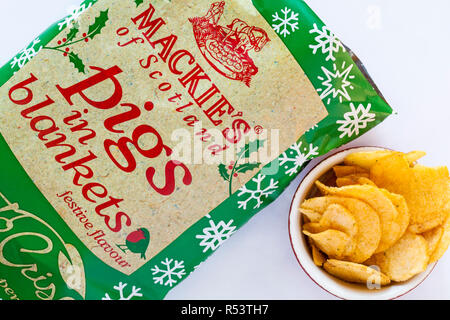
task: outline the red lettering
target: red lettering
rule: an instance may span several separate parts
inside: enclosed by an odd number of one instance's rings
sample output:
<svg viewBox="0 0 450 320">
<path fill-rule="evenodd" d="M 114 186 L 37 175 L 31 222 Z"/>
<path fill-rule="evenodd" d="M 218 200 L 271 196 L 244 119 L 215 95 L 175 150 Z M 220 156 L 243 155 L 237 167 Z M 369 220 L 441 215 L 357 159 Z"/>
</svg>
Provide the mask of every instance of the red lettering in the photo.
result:
<svg viewBox="0 0 450 320">
<path fill-rule="evenodd" d="M 104 124 L 105 128 L 111 132 L 116 133 L 124 133 L 124 131 L 119 129 L 115 129 L 115 126 L 131 120 L 136 119 L 141 115 L 141 113 L 140 109 L 136 105 L 124 103 L 125 104 L 121 104 L 122 107 L 129 107 L 129 110 L 118 115 L 109 118 L 104 121 Z"/>
<path fill-rule="evenodd" d="M 89 155 L 81 159 L 77 160 L 62 167 L 63 170 L 66 171 L 70 170 L 74 170 L 75 172 L 73 180 L 73 184 L 77 186 L 82 186 L 82 184 L 78 182 L 80 181 L 81 177 L 83 177 L 87 179 L 91 179 L 92 178 L 94 174 L 91 168 L 85 164 L 96 159 L 98 158 L 90 151 L 89 150 Z M 85 169 L 86 173 L 81 172 L 80 169 Z"/>
<path fill-rule="evenodd" d="M 170 90 L 172 87 L 170 83 L 166 82 L 161 84 L 160 84 L 158 88 L 159 88 L 159 90 L 164 92 Z"/>
<path fill-rule="evenodd" d="M 86 135 L 78 139 L 79 143 L 83 145 L 87 145 L 87 143 L 86 141 L 93 139 L 96 137 L 96 132 L 93 130 L 87 127 L 88 126 L 88 122 L 86 120 L 82 119 L 81 119 L 79 124 L 70 128 L 71 132 L 76 133 L 74 132 L 85 131 L 88 133 Z"/>
<path fill-rule="evenodd" d="M 38 80 L 35 76 L 31 73 L 29 78 L 12 87 L 9 92 L 9 99 L 14 103 L 20 105 L 25 105 L 31 102 L 33 98 L 33 94 L 32 90 L 26 87 L 27 86 L 32 83 Z M 14 92 L 18 91 L 16 90 L 25 90 L 27 94 L 25 98 L 16 100 L 12 97 Z"/>
<path fill-rule="evenodd" d="M 56 125 L 55 121 L 51 118 L 47 116 L 40 116 L 33 118 L 30 122 L 30 127 L 33 131 L 38 132 L 38 138 L 42 141 L 48 141 L 48 139 L 44 137 L 52 133 L 56 133 L 59 129 Z M 43 124 L 41 124 L 49 121 L 50 125 L 45 128 L 43 128 Z M 39 123 L 41 128 L 37 128 Z"/>
<path fill-rule="evenodd" d="M 181 50 L 177 51 L 170 57 L 168 62 L 168 66 L 171 72 L 176 75 L 181 75 L 182 73 L 177 67 L 177 65 L 180 59 L 184 57 L 189 57 L 188 64 L 191 65 L 195 62 L 195 60 L 191 53 L 186 50 Z"/>
<path fill-rule="evenodd" d="M 208 150 L 210 150 L 212 155 L 216 155 L 220 152 L 222 152 L 230 148 L 226 145 L 221 146 L 217 144 L 215 144 L 208 147 Z"/>
<path fill-rule="evenodd" d="M 196 97 L 195 101 L 201 109 L 202 108 L 204 104 L 217 94 L 220 94 L 220 92 L 216 85 L 215 84 L 211 84 L 213 85 L 205 92 L 197 98 Z"/>
<path fill-rule="evenodd" d="M 123 226 L 122 225 L 122 219 L 123 217 L 125 222 L 124 222 L 126 226 L 130 226 L 131 224 L 131 220 L 129 216 L 126 213 L 122 212 L 118 212 L 115 216 L 115 226 L 114 226 L 110 223 L 111 219 L 109 216 L 105 216 L 104 219 L 106 225 L 111 231 L 116 233 L 122 230 Z"/>
<path fill-rule="evenodd" d="M 104 198 L 108 195 L 108 191 L 107 190 L 103 185 L 99 183 L 93 182 L 94 183 L 89 183 L 83 186 L 82 191 L 83 197 L 90 202 L 95 203 L 97 202 L 94 199 L 89 196 L 89 193 L 91 193 L 95 196 L 99 198 Z M 96 191 L 95 188 L 101 189 L 99 190 L 101 191 Z"/>
<path fill-rule="evenodd" d="M 227 127 L 224 131 L 223 129 L 223 135 L 228 142 L 236 144 L 242 139 L 243 134 L 247 134 L 251 129 L 251 127 L 245 120 L 241 119 L 236 119 L 232 124 L 232 129 L 228 128 Z"/>
<path fill-rule="evenodd" d="M 22 111 L 21 110 L 21 114 L 24 118 L 28 119 L 32 119 L 32 118 L 29 114 L 36 111 L 44 108 L 48 106 L 53 104 L 54 102 L 47 94 L 46 96 L 46 100 Z"/>
<path fill-rule="evenodd" d="M 152 20 L 155 12 L 155 9 L 151 3 L 148 9 L 140 14 L 136 17 L 131 19 L 135 25 L 140 21 L 138 28 L 138 30 L 148 29 L 143 32 L 144 37 L 150 42 L 150 40 L 153 36 L 162 26 L 166 24 L 162 18 L 159 18 Z"/>
<path fill-rule="evenodd" d="M 205 80 L 212 81 L 209 77 L 200 66 L 199 64 L 195 64 L 197 65 L 189 72 L 183 77 L 179 79 L 180 82 L 185 88 L 189 86 L 188 91 L 190 95 L 194 98 L 194 96 L 200 80 Z"/>
<path fill-rule="evenodd" d="M 207 130 L 208 129 L 202 128 L 200 132 L 198 132 L 194 135 L 202 137 L 199 139 L 204 142 L 206 142 L 210 140 L 212 136 L 211 135 Z"/>
<path fill-rule="evenodd" d="M 108 198 L 110 199 L 106 202 L 97 206 L 95 209 L 95 210 L 98 215 L 104 216 L 104 214 L 102 212 L 103 210 L 112 207 L 110 206 L 114 206 L 118 209 L 120 208 L 119 203 L 123 202 L 123 199 L 118 199 L 111 197 Z"/>
<path fill-rule="evenodd" d="M 190 115 L 188 116 L 183 119 L 183 120 L 188 123 L 186 124 L 190 127 L 194 127 L 195 123 L 199 122 L 198 118 L 194 115 Z"/>
<path fill-rule="evenodd" d="M 220 96 L 222 97 L 211 107 L 208 110 L 204 111 L 205 114 L 210 120 L 213 124 L 215 126 L 221 125 L 223 121 L 218 119 L 213 119 L 213 117 L 217 115 L 220 119 L 231 107 L 234 111 L 234 109 L 228 101 L 224 96 Z M 223 109 L 227 107 L 227 110 Z"/>
<path fill-rule="evenodd" d="M 117 66 L 105 70 L 101 68 L 92 66 L 91 69 L 100 72 L 74 85 L 67 88 L 63 88 L 57 84 L 57 88 L 71 106 L 73 105 L 72 96 L 78 94 L 88 103 L 92 106 L 99 109 L 110 109 L 114 107 L 119 104 L 122 98 L 123 92 L 122 88 L 119 82 L 115 77 L 118 74 L 122 73 L 122 70 Z M 107 80 L 111 80 L 114 85 L 114 92 L 111 97 L 103 101 L 94 101 L 88 98 L 84 93 L 84 91 L 101 83 Z"/>
<path fill-rule="evenodd" d="M 55 159 L 58 163 L 63 164 L 67 163 L 66 162 L 62 160 L 69 157 L 70 157 L 76 154 L 76 149 L 72 145 L 63 143 L 66 141 L 66 137 L 64 134 L 58 133 L 55 135 L 59 137 L 58 138 L 46 143 L 45 145 L 48 149 L 56 147 L 67 147 L 69 150 L 56 156 Z"/>
<path fill-rule="evenodd" d="M 183 110 L 190 107 L 194 105 L 192 102 L 189 102 L 189 103 L 183 106 L 177 108 L 176 111 L 179 112 L 183 112 Z"/>
<path fill-rule="evenodd" d="M 169 102 L 175 102 L 176 100 L 180 100 L 182 99 L 182 95 L 177 93 L 178 94 L 174 94 L 176 95 L 168 99 Z"/>
<path fill-rule="evenodd" d="M 111 217 L 108 215 L 103 213 L 103 209 L 104 210 L 113 206 L 114 206 L 118 209 L 120 208 L 118 204 L 124 200 L 122 199 L 118 199 L 111 197 L 109 197 L 109 201 L 97 206 L 94 211 L 100 216 L 104 218 L 105 223 L 110 230 L 114 232 L 118 232 L 121 231 L 122 227 L 122 218 L 125 218 L 125 223 L 126 227 L 131 225 L 131 221 L 130 217 L 126 214 L 122 212 L 118 212 L 115 216 L 115 226 L 110 225 Z"/>
<path fill-rule="evenodd" d="M 156 71 L 152 72 L 149 76 L 150 78 L 155 80 L 163 76 L 163 74 L 159 71 Z"/>
<path fill-rule="evenodd" d="M 150 42 L 150 43 L 154 49 L 157 45 L 161 45 L 162 49 L 159 55 L 164 62 L 166 62 L 168 57 L 170 54 L 178 38 L 178 37 L 174 35 L 170 35 L 170 36 L 160 39 L 154 42 Z"/>
<path fill-rule="evenodd" d="M 157 157 L 165 150 L 168 157 L 173 151 L 168 147 L 164 145 L 162 138 L 155 128 L 147 125 L 141 125 L 134 130 L 132 134 L 132 138 L 122 137 L 116 142 L 109 139 L 105 140 L 104 145 L 106 151 L 109 157 L 118 168 L 125 172 L 131 172 L 135 170 L 137 164 L 135 158 L 128 145 L 132 145 L 141 155 L 147 158 L 152 159 Z M 144 134 L 151 134 L 156 138 L 157 142 L 153 148 L 146 150 L 139 146 L 139 141 Z M 126 161 L 126 165 L 122 165 L 113 154 L 110 147 L 117 147 L 120 152 Z"/>
<path fill-rule="evenodd" d="M 147 169 L 146 173 L 147 179 L 152 188 L 160 194 L 164 196 L 168 196 L 172 194 L 175 190 L 176 186 L 175 177 L 175 169 L 180 166 L 184 171 L 183 184 L 187 186 L 192 183 L 192 175 L 187 167 L 182 162 L 170 160 L 166 165 L 165 170 L 165 174 L 166 182 L 164 187 L 160 188 L 155 185 L 153 181 L 154 176 L 156 172 L 155 168 L 151 167 Z"/>
<path fill-rule="evenodd" d="M 141 59 L 139 62 L 141 67 L 145 69 L 148 69 L 151 65 L 153 63 L 157 63 L 159 61 L 157 57 L 157 56 L 156 56 L 152 54 L 148 56 L 147 59 Z M 145 62 L 147 63 L 144 63 Z"/>
</svg>

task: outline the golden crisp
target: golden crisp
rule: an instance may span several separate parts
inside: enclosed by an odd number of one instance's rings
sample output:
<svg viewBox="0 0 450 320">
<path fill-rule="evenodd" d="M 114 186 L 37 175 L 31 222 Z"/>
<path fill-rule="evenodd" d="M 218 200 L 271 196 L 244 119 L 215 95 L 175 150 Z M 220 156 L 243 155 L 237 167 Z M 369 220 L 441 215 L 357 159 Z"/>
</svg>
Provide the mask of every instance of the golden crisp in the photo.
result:
<svg viewBox="0 0 450 320">
<path fill-rule="evenodd" d="M 429 261 L 428 244 L 424 237 L 407 231 L 404 236 L 392 247 L 383 253 L 379 253 L 370 258 L 365 264 L 370 265 L 378 266 L 382 273 L 386 274 L 391 280 L 397 282 L 406 281 L 418 274 L 426 270 Z"/>
<path fill-rule="evenodd" d="M 329 273 L 342 280 L 354 283 L 360 283 L 365 284 L 370 283 L 374 283 L 378 284 L 382 286 L 388 285 L 390 281 L 389 277 L 378 271 L 367 266 L 360 264 L 332 259 L 330 259 L 325 262 L 323 266 L 325 270 Z"/>
<path fill-rule="evenodd" d="M 311 246 L 313 261 L 316 266 L 322 267 L 323 265 L 326 261 L 327 260 L 324 254 L 313 244 Z"/>
<path fill-rule="evenodd" d="M 319 233 L 327 230 L 328 228 L 325 227 L 318 222 L 310 222 L 303 225 L 303 230 L 304 230 L 310 233 Z"/>
<path fill-rule="evenodd" d="M 344 164 L 348 166 L 357 166 L 369 171 L 371 167 L 381 159 L 394 153 L 393 151 L 385 150 L 379 150 L 381 151 L 359 152 L 353 153 L 347 156 L 344 160 Z"/>
<path fill-rule="evenodd" d="M 406 154 L 405 155 L 405 156 L 407 160 L 411 166 L 415 165 L 416 161 L 417 161 L 427 155 L 426 154 L 426 153 L 422 151 L 413 151 Z"/>
<path fill-rule="evenodd" d="M 344 207 L 338 204 L 330 204 L 327 208 L 322 217 L 320 223 L 324 228 L 329 229 L 333 229 L 344 232 L 352 238 L 353 238 L 357 235 L 358 229 L 357 223 L 355 217 Z"/>
<path fill-rule="evenodd" d="M 422 151 L 413 151 L 406 154 L 400 152 L 387 150 L 378 150 L 380 151 L 360 152 L 354 153 L 347 156 L 343 163 L 349 166 L 355 166 L 361 168 L 368 171 L 379 161 L 384 158 L 388 156 L 396 155 L 403 155 L 408 162 L 412 167 L 415 163 L 415 162 L 426 155 L 426 153 Z"/>
<path fill-rule="evenodd" d="M 306 217 L 308 222 L 319 222 L 321 218 L 322 214 L 314 210 L 308 209 L 302 207 L 300 208 L 299 209 L 300 213 L 301 213 Z"/>
<path fill-rule="evenodd" d="M 439 260 L 444 254 L 447 250 L 450 244 L 450 213 L 447 205 L 446 209 L 447 213 L 447 217 L 442 227 L 443 231 L 439 241 L 430 257 L 429 263 L 433 263 Z"/>
<path fill-rule="evenodd" d="M 362 174 L 367 174 L 370 172 L 369 171 L 360 167 L 356 166 L 344 166 L 341 165 L 333 167 L 333 170 L 337 178 L 338 178 L 350 175 L 364 173 Z"/>
<path fill-rule="evenodd" d="M 346 256 L 350 255 L 354 252 L 356 244 L 355 242 L 355 238 L 358 232 L 357 222 L 353 215 L 344 207 L 338 204 L 332 204 L 327 207 L 321 218 L 319 222 L 313 222 L 307 223 L 303 226 L 303 230 L 309 233 L 313 234 L 322 233 L 327 230 L 335 230 L 340 231 L 344 233 L 350 237 L 346 250 Z M 328 253 L 329 248 L 324 251 Z"/>
<path fill-rule="evenodd" d="M 397 217 L 395 221 L 399 228 L 399 233 L 396 241 L 400 239 L 406 231 L 409 225 L 410 221 L 410 216 L 408 207 L 405 199 L 403 196 L 396 194 L 390 192 L 385 189 L 380 189 L 391 201 L 395 207 L 398 213 Z"/>
<path fill-rule="evenodd" d="M 341 177 L 336 179 L 336 183 L 337 187 L 341 187 L 351 185 L 357 184 L 353 178 L 347 176 L 345 177 Z"/>
<path fill-rule="evenodd" d="M 376 253 L 384 251 L 389 248 L 398 240 L 400 232 L 401 232 L 400 227 L 396 222 L 398 212 L 391 201 L 378 188 L 368 185 L 362 185 L 348 186 L 340 188 L 336 188 L 328 187 L 318 181 L 317 180 L 316 184 L 322 193 L 337 196 L 348 197 L 358 199 L 367 203 L 374 209 L 379 216 L 381 225 L 381 237 L 379 245 L 375 252 Z"/>
<path fill-rule="evenodd" d="M 358 184 L 363 185 L 370 185 L 376 187 L 377 187 L 375 183 L 371 180 L 368 178 L 363 177 L 359 177 L 357 180 Z"/>
<path fill-rule="evenodd" d="M 443 226 L 439 226 L 435 228 L 422 234 L 423 238 L 424 237 L 428 244 L 428 252 L 430 256 L 430 262 L 431 260 L 432 254 L 434 253 L 439 244 L 441 239 L 444 232 L 444 230 Z"/>
<path fill-rule="evenodd" d="M 311 212 L 319 213 L 320 215 L 319 219 L 313 222 L 319 222 L 322 214 L 324 213 L 326 209 L 329 205 L 333 204 L 330 197 L 314 197 L 316 198 L 311 198 L 306 200 L 301 204 L 300 211 L 304 214 L 309 218 L 308 215 Z"/>
<path fill-rule="evenodd" d="M 341 187 L 351 185 L 370 185 L 376 187 L 376 184 L 371 180 L 368 177 L 356 175 L 349 175 L 351 176 L 347 176 L 341 177 L 336 179 L 336 185 L 337 187 Z"/>
<path fill-rule="evenodd" d="M 394 193 L 402 195 L 406 200 L 411 218 L 409 230 L 415 233 L 422 233 L 430 230 L 442 224 L 446 217 L 443 209 L 448 199 L 448 193 L 449 173 L 447 167 L 430 168 L 417 165 L 411 168 L 405 156 L 401 154 L 395 154 L 378 161 L 371 169 L 371 178 L 379 187 L 384 188 Z"/>
<path fill-rule="evenodd" d="M 353 254 L 347 257 L 346 260 L 358 263 L 362 263 L 363 262 L 373 255 L 379 244 L 381 236 L 381 229 L 379 216 L 374 209 L 364 202 L 357 199 L 332 196 L 327 196 L 323 197 L 312 198 L 303 202 L 302 208 L 319 212 L 324 212 L 331 204 L 338 204 L 344 207 L 352 214 L 356 221 L 358 229 L 358 234 L 353 238 L 356 245 Z"/>
<path fill-rule="evenodd" d="M 369 178 L 369 174 L 367 173 L 358 174 L 353 174 L 337 178 L 336 181 L 336 185 L 339 187 L 343 187 L 343 186 L 359 184 L 359 179 L 364 178 Z"/>
<path fill-rule="evenodd" d="M 335 230 L 330 229 L 322 232 L 313 234 L 303 229 L 304 234 L 313 240 L 314 245 L 328 256 L 337 259 L 341 259 L 352 253 L 351 251 L 353 247 L 351 238 L 343 232 Z"/>
</svg>

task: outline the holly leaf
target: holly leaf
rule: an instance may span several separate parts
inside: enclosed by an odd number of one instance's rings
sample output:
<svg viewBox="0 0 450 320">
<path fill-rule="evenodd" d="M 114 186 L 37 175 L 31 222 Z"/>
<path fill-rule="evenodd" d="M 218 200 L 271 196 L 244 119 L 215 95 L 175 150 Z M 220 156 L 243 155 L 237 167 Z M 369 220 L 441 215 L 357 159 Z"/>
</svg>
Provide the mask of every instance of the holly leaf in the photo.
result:
<svg viewBox="0 0 450 320">
<path fill-rule="evenodd" d="M 72 52 L 70 53 L 69 54 L 69 59 L 72 64 L 73 62 L 74 67 L 81 73 L 85 73 L 85 66 L 83 62 L 78 55 L 78 54 Z"/>
<path fill-rule="evenodd" d="M 237 154 L 238 157 L 244 156 L 245 158 L 249 158 L 251 154 L 255 153 L 253 152 L 258 152 L 264 145 L 266 141 L 267 140 L 261 140 L 257 139 L 251 142 L 250 142 L 243 147 Z"/>
<path fill-rule="evenodd" d="M 90 39 L 94 39 L 94 37 L 101 33 L 102 29 L 106 26 L 106 23 L 109 19 L 108 14 L 109 9 L 105 11 L 101 11 L 99 16 L 95 19 L 94 23 L 90 26 L 89 27 L 88 32 L 88 36 Z"/>
<path fill-rule="evenodd" d="M 78 24 L 74 24 L 70 30 L 69 31 L 66 37 L 67 41 L 68 42 L 72 41 L 77 35 L 79 31 Z"/>
<path fill-rule="evenodd" d="M 221 176 L 225 181 L 229 181 L 230 180 L 230 176 L 228 172 L 227 168 L 224 164 L 220 164 L 219 167 L 219 172 Z"/>
<path fill-rule="evenodd" d="M 144 0 L 135 0 L 136 6 L 136 7 L 140 7 L 138 6 L 142 4 Z"/>
<path fill-rule="evenodd" d="M 261 163 L 245 163 L 240 165 L 235 168 L 235 172 L 240 173 L 245 173 L 251 171 L 260 167 Z"/>
</svg>

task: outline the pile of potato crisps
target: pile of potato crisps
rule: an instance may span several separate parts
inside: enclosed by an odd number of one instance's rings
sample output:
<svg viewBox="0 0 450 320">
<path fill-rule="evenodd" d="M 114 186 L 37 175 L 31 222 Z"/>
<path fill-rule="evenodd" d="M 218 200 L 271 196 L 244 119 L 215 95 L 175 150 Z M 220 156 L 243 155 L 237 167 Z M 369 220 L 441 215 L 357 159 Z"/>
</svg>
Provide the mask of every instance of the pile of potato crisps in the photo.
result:
<svg viewBox="0 0 450 320">
<path fill-rule="evenodd" d="M 450 181 L 448 167 L 426 167 L 415 163 L 426 154 L 417 151 L 406 154 L 399 152 L 383 150 L 379 151 L 353 153 L 346 157 L 343 164 L 333 168 L 336 178 L 335 186 L 328 186 L 317 180 L 316 185 L 323 196 L 307 199 L 302 204 L 300 210 L 304 217 L 303 232 L 308 238 L 311 247 L 314 263 L 336 277 L 351 283 L 369 283 L 376 279 L 379 285 L 383 286 L 395 282 L 403 282 L 426 270 L 427 266 L 441 258 L 450 245 Z"/>
</svg>

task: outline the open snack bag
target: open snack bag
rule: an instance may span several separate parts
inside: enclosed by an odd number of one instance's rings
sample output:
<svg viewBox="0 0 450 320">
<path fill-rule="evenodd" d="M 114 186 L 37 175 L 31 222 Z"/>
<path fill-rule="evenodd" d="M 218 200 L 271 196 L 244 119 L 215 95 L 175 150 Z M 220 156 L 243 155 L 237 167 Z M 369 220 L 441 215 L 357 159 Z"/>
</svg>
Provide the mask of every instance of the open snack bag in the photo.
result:
<svg viewBox="0 0 450 320">
<path fill-rule="evenodd" d="M 302 0 L 199 0 L 195 1 L 115 0 L 88 0 L 69 16 L 54 24 L 4 66 L 0 74 L 0 275 L 11 294 L 0 293 L 2 299 L 161 299 L 253 216 L 277 198 L 309 161 L 358 137 L 383 121 L 392 111 L 352 52 L 344 46 Z"/>
</svg>

